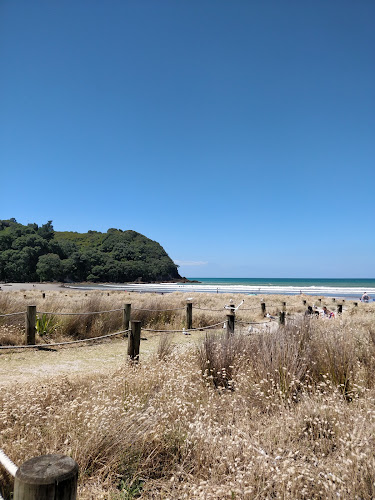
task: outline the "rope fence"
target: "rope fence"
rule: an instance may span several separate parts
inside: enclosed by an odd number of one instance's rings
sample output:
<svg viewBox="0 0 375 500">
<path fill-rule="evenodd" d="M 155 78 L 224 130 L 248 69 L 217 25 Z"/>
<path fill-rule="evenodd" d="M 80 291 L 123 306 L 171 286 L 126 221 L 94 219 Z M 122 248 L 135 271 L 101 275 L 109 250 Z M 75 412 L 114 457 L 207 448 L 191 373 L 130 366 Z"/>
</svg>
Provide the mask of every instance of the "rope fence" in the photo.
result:
<svg viewBox="0 0 375 500">
<path fill-rule="evenodd" d="M 62 313 L 60 312 L 53 312 L 37 311 L 37 314 L 53 315 L 66 316 L 76 316 L 91 315 L 107 313 L 116 312 L 122 311 L 124 309 L 114 309 L 112 310 L 97 311 L 87 312 L 77 312 L 79 313 L 73 312 Z"/>
<path fill-rule="evenodd" d="M 272 322 L 278 321 L 278 319 L 276 318 L 271 318 L 270 321 L 256 322 L 248 322 L 237 320 L 236 319 L 236 323 L 244 325 L 263 325 L 267 326 L 268 325 Z"/>
<path fill-rule="evenodd" d="M 19 312 L 4 314 L 0 314 L 0 317 L 6 317 L 18 315 L 23 315 L 25 314 L 24 310 L 23 312 Z"/>
<path fill-rule="evenodd" d="M 5 468 L 6 472 L 14 478 L 18 469 L 18 468 L 12 461 L 4 452 L 0 447 L 0 465 L 1 465 Z M 4 499 L 0 492 L 0 500 L 4 500 Z"/>
<path fill-rule="evenodd" d="M 133 310 L 140 311 L 157 312 L 162 312 L 175 311 L 182 310 L 186 309 L 184 307 L 180 307 L 181 308 L 158 309 L 154 309 L 138 308 L 133 308 Z"/>
<path fill-rule="evenodd" d="M 67 345 L 99 340 L 101 339 L 108 338 L 118 335 L 127 333 L 131 331 L 130 329 L 125 330 L 113 333 L 95 337 L 93 337 L 86 339 L 81 339 L 79 340 L 54 343 L 35 344 L 31 345 L 5 346 L 0 346 L 0 350 L 7 349 L 15 349 L 36 348 L 51 347 Z"/>
<path fill-rule="evenodd" d="M 0 463 L 6 470 L 11 476 L 15 477 L 18 468 L 9 458 L 0 447 Z"/>
<path fill-rule="evenodd" d="M 0 317 L 5 317 L 21 315 L 25 315 L 26 321 L 25 331 L 26 335 L 26 340 L 25 345 L 8 345 L 0 346 L 0 350 L 22 349 L 29 348 L 44 348 L 78 344 L 95 341 L 116 336 L 122 334 L 131 333 L 132 323 L 138 323 L 131 318 L 132 309 L 131 304 L 124 304 L 124 308 L 117 308 L 109 310 L 97 311 L 75 312 L 41 311 L 37 311 L 35 306 L 27 306 L 26 312 L 17 312 L 5 314 L 1 314 Z M 256 325 L 268 323 L 265 321 L 256 321 L 256 318 L 251 318 L 248 321 L 240 319 L 243 312 L 248 311 L 258 311 L 263 317 L 273 321 L 279 321 L 280 324 L 285 324 L 285 321 L 290 315 L 300 311 L 301 307 L 306 306 L 306 300 L 300 305 L 287 306 L 286 302 L 275 303 L 267 304 L 263 301 L 257 305 L 249 308 L 241 307 L 245 301 L 241 301 L 236 307 L 232 302 L 224 306 L 220 309 L 216 308 L 201 307 L 192 303 L 191 298 L 184 307 L 169 308 L 163 309 L 141 308 L 133 308 L 133 311 L 145 311 L 155 313 L 161 313 L 167 311 L 181 311 L 186 309 L 186 318 L 184 328 L 160 329 L 144 328 L 144 332 L 159 333 L 175 333 L 183 331 L 187 333 L 195 331 L 202 331 L 217 327 L 223 323 L 229 330 L 234 331 L 235 320 L 240 325 Z M 36 344 L 36 332 L 42 333 L 40 329 L 43 328 L 38 320 L 42 316 L 46 315 L 57 316 L 84 316 L 97 315 L 107 313 L 117 313 L 122 311 L 122 329 L 116 332 L 94 337 L 83 339 L 62 342 L 46 343 Z M 226 311 L 227 315 L 223 320 L 210 325 L 193 328 L 193 308 L 199 311 L 211 311 L 217 313 Z M 337 304 L 337 314 L 343 313 L 343 304 Z M 239 319 L 234 319 L 238 313 Z M 317 301 L 321 305 L 321 299 Z M 276 313 L 273 308 L 277 308 Z"/>
<path fill-rule="evenodd" d="M 224 325 L 222 320 L 221 322 L 210 325 L 204 326 L 206 327 L 191 328 L 187 329 L 183 328 L 184 329 L 168 330 L 161 330 L 147 329 L 143 328 L 142 331 L 158 333 L 176 333 L 185 332 L 198 331 L 202 331 L 216 327 L 220 325 Z"/>
<path fill-rule="evenodd" d="M 203 308 L 193 305 L 193 308 L 199 310 L 208 311 L 217 312 L 221 312 L 225 309 L 224 305 L 223 308 L 219 309 L 205 308 Z"/>
</svg>

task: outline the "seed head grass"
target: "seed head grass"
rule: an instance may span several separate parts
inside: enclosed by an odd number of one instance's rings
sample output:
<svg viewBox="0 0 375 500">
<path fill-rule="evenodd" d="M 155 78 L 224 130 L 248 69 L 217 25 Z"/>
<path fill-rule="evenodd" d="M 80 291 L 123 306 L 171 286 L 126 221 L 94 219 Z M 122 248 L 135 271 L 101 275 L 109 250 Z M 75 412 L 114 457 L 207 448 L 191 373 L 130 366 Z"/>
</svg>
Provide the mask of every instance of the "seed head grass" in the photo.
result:
<svg viewBox="0 0 375 500">
<path fill-rule="evenodd" d="M 31 457 L 48 453 L 59 453 L 71 456 L 77 461 L 80 469 L 78 497 L 83 500 L 94 499 L 156 498 L 171 499 L 266 499 L 271 498 L 310 499 L 370 499 L 375 497 L 375 354 L 374 331 L 375 309 L 371 303 L 358 308 L 346 303 L 342 317 L 306 320 L 301 298 L 278 298 L 292 304 L 285 326 L 272 323 L 266 328 L 241 326 L 231 338 L 219 330 L 202 332 L 197 344 L 179 344 L 177 334 L 172 338 L 162 337 L 154 352 L 142 357 L 142 342 L 140 363 L 134 364 L 124 360 L 119 368 L 96 373 L 88 369 L 86 373 L 61 375 L 4 385 L 0 393 L 0 446 L 18 466 Z M 162 297 L 145 294 L 128 296 L 118 293 L 85 296 L 73 292 L 67 297 L 58 294 L 37 303 L 38 310 L 65 311 L 85 311 L 89 307 L 111 309 L 128 302 L 148 309 L 184 306 L 186 301 L 182 293 Z M 185 319 L 184 310 L 171 314 L 167 323 L 153 322 L 152 315 L 142 318 L 146 325 L 167 328 L 183 328 Z M 193 322 L 212 323 L 225 319 L 226 312 L 193 310 Z M 245 322 L 267 320 L 261 315 L 259 297 L 250 297 L 256 310 L 237 312 L 236 318 Z M 220 308 L 230 297 L 212 295 L 193 299 L 203 307 Z M 6 500 L 11 499 L 12 479 L 0 468 L 0 492 Z M 17 325 L 3 321 L 0 330 L 2 337 L 12 340 L 16 335 Z M 81 328 L 83 324 L 52 334 L 67 338 L 86 334 Z M 96 320 L 86 329 L 98 333 L 117 327 L 115 323 L 103 326 Z M 23 295 L 14 302 L 2 298 L 9 312 L 25 306 Z M 76 350 L 78 356 L 84 356 L 85 349 Z"/>
</svg>

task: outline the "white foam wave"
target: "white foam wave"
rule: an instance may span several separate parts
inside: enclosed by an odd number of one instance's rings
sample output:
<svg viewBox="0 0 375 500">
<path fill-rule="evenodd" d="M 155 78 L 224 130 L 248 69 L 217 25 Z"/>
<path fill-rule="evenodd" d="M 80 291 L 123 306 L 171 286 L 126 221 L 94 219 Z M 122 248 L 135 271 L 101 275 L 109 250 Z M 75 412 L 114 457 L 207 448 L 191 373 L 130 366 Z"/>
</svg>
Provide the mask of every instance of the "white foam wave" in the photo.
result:
<svg viewBox="0 0 375 500">
<path fill-rule="evenodd" d="M 182 292 L 187 292 L 192 293 L 196 292 L 217 293 L 240 293 L 249 294 L 253 293 L 258 294 L 284 294 L 289 295 L 300 294 L 325 295 L 354 296 L 361 297 L 363 293 L 363 288 L 355 287 L 304 286 L 306 287 L 286 286 L 264 285 L 260 286 L 252 285 L 221 285 L 199 284 L 161 283 L 159 284 L 135 284 L 113 285 L 103 285 L 109 288 L 119 290 L 141 292 L 154 292 L 159 293 Z M 369 288 L 365 291 L 371 296 L 375 296 L 375 288 Z"/>
</svg>

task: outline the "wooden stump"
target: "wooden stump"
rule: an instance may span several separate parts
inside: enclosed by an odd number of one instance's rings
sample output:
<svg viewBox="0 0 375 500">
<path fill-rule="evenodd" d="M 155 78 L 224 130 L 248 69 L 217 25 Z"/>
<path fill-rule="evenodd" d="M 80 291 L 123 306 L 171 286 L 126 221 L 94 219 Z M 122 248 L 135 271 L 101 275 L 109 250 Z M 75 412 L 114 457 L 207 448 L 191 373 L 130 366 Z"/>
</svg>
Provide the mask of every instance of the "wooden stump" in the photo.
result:
<svg viewBox="0 0 375 500">
<path fill-rule="evenodd" d="M 131 303 L 130 305 L 129 303 L 124 305 L 123 314 L 123 328 L 124 330 L 128 330 L 131 319 Z"/>
<path fill-rule="evenodd" d="M 188 302 L 186 305 L 186 318 L 187 330 L 192 329 L 192 303 Z"/>
<path fill-rule="evenodd" d="M 26 345 L 35 345 L 36 322 L 36 306 L 32 305 L 33 306 L 27 306 L 26 317 Z"/>
<path fill-rule="evenodd" d="M 227 336 L 230 336 L 234 334 L 235 324 L 235 314 L 233 313 L 227 315 Z"/>
<path fill-rule="evenodd" d="M 140 342 L 141 332 L 141 321 L 131 321 L 131 330 L 128 337 L 128 355 L 132 361 L 139 361 Z"/>
<path fill-rule="evenodd" d="M 63 455 L 45 455 L 30 459 L 20 466 L 16 473 L 14 487 L 14 500 L 76 500 L 77 496 L 78 466 L 76 462 L 71 458 Z"/>
</svg>

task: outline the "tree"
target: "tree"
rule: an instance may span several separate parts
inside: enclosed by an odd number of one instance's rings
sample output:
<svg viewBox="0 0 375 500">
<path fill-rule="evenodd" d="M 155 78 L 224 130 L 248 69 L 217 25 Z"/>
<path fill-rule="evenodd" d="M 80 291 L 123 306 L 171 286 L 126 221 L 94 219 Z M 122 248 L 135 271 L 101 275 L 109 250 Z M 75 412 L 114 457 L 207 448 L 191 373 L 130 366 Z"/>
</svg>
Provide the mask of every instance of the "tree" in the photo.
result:
<svg viewBox="0 0 375 500">
<path fill-rule="evenodd" d="M 61 280 L 62 270 L 62 265 L 59 255 L 50 253 L 45 255 L 40 256 L 36 268 L 37 273 L 41 281 L 52 281 Z"/>
<path fill-rule="evenodd" d="M 48 241 L 50 241 L 54 236 L 54 231 L 52 223 L 52 221 L 48 221 L 48 222 L 40 227 L 39 227 L 37 231 L 40 236 Z"/>
</svg>

